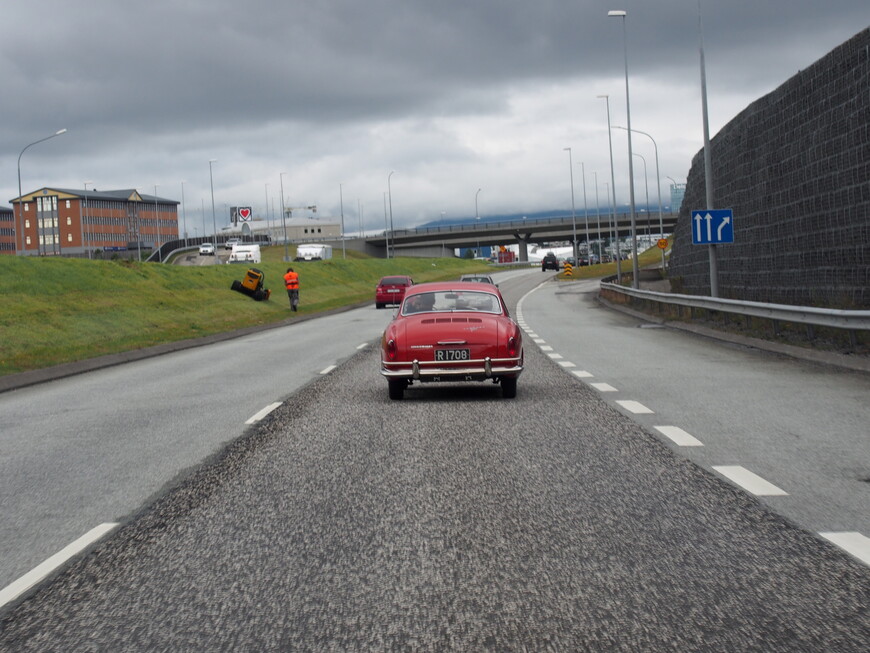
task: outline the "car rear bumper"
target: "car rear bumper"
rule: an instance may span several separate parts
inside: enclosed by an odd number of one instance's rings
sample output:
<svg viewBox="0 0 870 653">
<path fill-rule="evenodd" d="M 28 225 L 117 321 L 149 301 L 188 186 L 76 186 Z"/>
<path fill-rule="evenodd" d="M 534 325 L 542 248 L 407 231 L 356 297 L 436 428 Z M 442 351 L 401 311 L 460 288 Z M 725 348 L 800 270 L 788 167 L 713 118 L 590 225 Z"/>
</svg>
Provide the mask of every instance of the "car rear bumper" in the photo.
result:
<svg viewBox="0 0 870 653">
<path fill-rule="evenodd" d="M 428 382 L 459 380 L 483 380 L 501 377 L 512 377 L 519 376 L 523 369 L 522 358 L 493 359 L 488 358 L 482 359 L 458 362 L 453 366 L 449 362 L 435 361 L 392 362 L 382 361 L 381 374 L 388 379 L 405 379 Z"/>
</svg>

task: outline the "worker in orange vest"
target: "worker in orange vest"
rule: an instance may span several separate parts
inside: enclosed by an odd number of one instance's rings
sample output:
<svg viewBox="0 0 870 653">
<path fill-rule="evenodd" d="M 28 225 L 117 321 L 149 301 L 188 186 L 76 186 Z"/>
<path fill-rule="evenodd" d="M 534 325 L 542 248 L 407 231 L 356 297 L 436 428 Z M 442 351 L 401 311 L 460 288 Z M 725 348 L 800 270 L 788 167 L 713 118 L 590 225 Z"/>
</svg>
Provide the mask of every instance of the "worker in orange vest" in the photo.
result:
<svg viewBox="0 0 870 653">
<path fill-rule="evenodd" d="M 291 266 L 283 277 L 287 291 L 292 311 L 297 311 L 297 307 L 299 300 L 299 278 L 298 273 L 296 273 Z"/>
</svg>

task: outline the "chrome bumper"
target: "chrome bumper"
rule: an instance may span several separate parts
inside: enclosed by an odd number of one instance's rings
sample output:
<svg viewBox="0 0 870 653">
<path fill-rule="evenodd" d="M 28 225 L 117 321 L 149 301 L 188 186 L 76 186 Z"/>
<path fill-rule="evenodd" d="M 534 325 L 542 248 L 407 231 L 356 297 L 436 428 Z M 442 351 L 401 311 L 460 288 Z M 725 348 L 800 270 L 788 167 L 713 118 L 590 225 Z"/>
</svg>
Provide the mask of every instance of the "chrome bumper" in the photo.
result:
<svg viewBox="0 0 870 653">
<path fill-rule="evenodd" d="M 453 365 L 447 362 L 439 361 L 418 361 L 395 363 L 382 360 L 381 374 L 387 378 L 403 378 L 420 381 L 457 380 L 467 380 L 486 379 L 507 375 L 516 376 L 524 369 L 520 358 L 496 359 L 486 358 L 481 360 L 458 361 Z"/>
</svg>

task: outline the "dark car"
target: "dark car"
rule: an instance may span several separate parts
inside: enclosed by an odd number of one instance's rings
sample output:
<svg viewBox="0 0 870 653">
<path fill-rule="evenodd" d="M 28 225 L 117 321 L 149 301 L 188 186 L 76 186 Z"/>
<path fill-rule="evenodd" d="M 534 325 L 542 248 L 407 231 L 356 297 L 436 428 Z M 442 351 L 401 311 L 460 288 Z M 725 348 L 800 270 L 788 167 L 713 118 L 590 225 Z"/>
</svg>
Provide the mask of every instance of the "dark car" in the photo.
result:
<svg viewBox="0 0 870 653">
<path fill-rule="evenodd" d="M 560 263 L 559 260 L 555 254 L 549 251 L 543 258 L 541 263 L 542 267 L 542 271 L 551 270 L 559 271 L 560 267 Z"/>
<path fill-rule="evenodd" d="M 397 305 L 401 303 L 404 297 L 406 289 L 414 284 L 413 280 L 409 276 L 399 275 L 383 277 L 376 288 L 376 309 L 384 308 L 388 304 L 392 304 Z"/>
</svg>

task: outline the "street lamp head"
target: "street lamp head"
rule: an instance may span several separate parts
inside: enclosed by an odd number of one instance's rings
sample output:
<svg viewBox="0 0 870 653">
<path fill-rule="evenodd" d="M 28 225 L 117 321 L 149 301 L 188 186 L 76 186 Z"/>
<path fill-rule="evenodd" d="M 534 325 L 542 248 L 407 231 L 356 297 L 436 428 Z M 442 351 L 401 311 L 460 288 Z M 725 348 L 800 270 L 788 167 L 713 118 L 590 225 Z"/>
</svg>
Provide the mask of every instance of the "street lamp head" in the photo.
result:
<svg viewBox="0 0 870 653">
<path fill-rule="evenodd" d="M 64 128 L 59 130 L 54 134 L 56 135 L 60 135 L 67 132 L 67 130 L 68 129 Z"/>
<path fill-rule="evenodd" d="M 605 99 L 609 98 L 609 95 L 605 94 L 601 94 L 603 95 L 597 95 L 596 97 L 599 99 Z"/>
<path fill-rule="evenodd" d="M 625 17 L 627 14 L 627 12 L 623 10 L 610 10 L 608 13 L 608 17 Z"/>
</svg>

